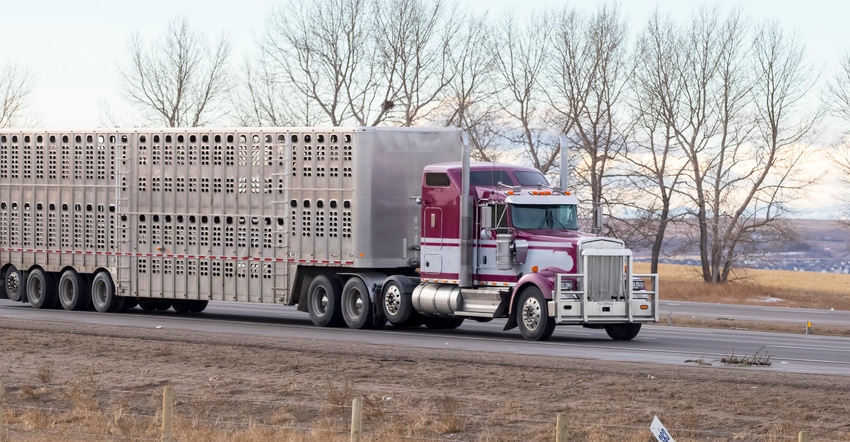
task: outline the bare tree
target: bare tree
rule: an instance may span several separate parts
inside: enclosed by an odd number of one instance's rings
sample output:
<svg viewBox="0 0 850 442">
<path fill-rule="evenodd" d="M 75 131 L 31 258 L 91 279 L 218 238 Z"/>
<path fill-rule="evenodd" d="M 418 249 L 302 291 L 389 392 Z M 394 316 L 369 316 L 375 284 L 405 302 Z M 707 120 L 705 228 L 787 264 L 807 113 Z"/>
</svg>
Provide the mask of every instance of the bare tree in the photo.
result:
<svg viewBox="0 0 850 442">
<path fill-rule="evenodd" d="M 598 207 L 614 201 L 605 201 L 611 193 L 605 189 L 611 163 L 624 152 L 630 123 L 617 114 L 625 107 L 624 97 L 630 74 L 626 41 L 626 25 L 616 7 L 602 6 L 593 14 L 587 17 L 575 11 L 563 10 L 554 24 L 552 77 L 556 79 L 550 97 L 553 107 L 558 113 L 556 119 L 569 141 L 572 154 L 577 156 L 578 169 L 576 175 L 590 192 L 592 207 Z M 601 225 L 598 212 L 593 210 L 593 226 Z"/>
<path fill-rule="evenodd" d="M 299 96 L 290 83 L 282 81 L 277 71 L 262 56 L 256 61 L 246 60 L 240 81 L 240 86 L 232 96 L 233 107 L 239 124 L 245 126 L 295 126 L 299 125 L 310 126 L 318 124 L 322 121 L 323 112 L 305 96 Z"/>
<path fill-rule="evenodd" d="M 755 125 L 750 143 L 722 153 L 713 172 L 713 211 L 715 215 L 711 218 L 713 241 L 710 251 L 712 281 L 726 281 L 733 267 L 737 263 L 736 254 L 739 248 L 749 243 L 766 242 L 774 238 L 780 239 L 787 235 L 782 217 L 786 212 L 786 203 L 815 181 L 802 173 L 799 166 L 804 155 L 810 146 L 815 122 L 821 111 L 804 112 L 805 100 L 816 82 L 816 77 L 804 62 L 804 48 L 794 36 L 786 36 L 777 22 L 768 22 L 757 28 L 753 38 L 752 64 L 754 75 L 751 92 Z M 733 61 L 728 59 L 724 71 L 728 72 Z"/>
<path fill-rule="evenodd" d="M 846 123 L 850 123 L 850 52 L 846 52 L 841 58 L 839 71 L 829 84 L 827 99 L 827 105 L 831 113 Z M 838 181 L 845 186 L 850 186 L 850 130 L 844 130 L 842 134 L 844 139 L 836 144 L 835 164 L 839 172 Z M 844 205 L 841 222 L 846 228 L 850 228 L 850 198 L 843 198 Z"/>
<path fill-rule="evenodd" d="M 486 13 L 478 17 L 467 13 L 458 18 L 459 27 L 457 31 L 456 41 L 449 49 L 450 64 L 454 72 L 447 88 L 447 95 L 427 119 L 439 125 L 461 127 L 469 133 L 473 159 L 480 161 L 496 161 L 504 149 L 499 128 L 497 94 L 494 82 L 496 52 L 494 45 L 493 30 Z"/>
<path fill-rule="evenodd" d="M 0 127 L 10 127 L 14 125 L 16 120 L 20 117 L 25 105 L 26 99 L 30 93 L 32 88 L 31 80 L 28 72 L 24 69 L 11 64 L 0 65 Z"/>
<path fill-rule="evenodd" d="M 383 72 L 391 92 L 381 110 L 399 109 L 398 117 L 392 118 L 404 126 L 412 126 L 417 119 L 427 118 L 429 112 L 435 108 L 435 103 L 442 99 L 455 75 L 450 49 L 456 33 L 459 14 L 456 7 L 449 9 L 443 0 L 375 0 L 376 34 L 380 50 Z"/>
<path fill-rule="evenodd" d="M 512 14 L 506 14 L 499 23 L 495 32 L 497 36 L 496 65 L 496 84 L 500 92 L 498 96 L 500 111 L 504 116 L 504 140 L 511 146 L 521 148 L 530 161 L 533 167 L 548 174 L 558 158 L 559 150 L 552 134 L 547 134 L 546 128 L 551 117 L 543 82 L 546 75 L 546 64 L 549 57 L 550 25 L 548 17 L 543 12 L 531 13 L 521 24 Z"/>
<path fill-rule="evenodd" d="M 125 93 L 129 101 L 140 109 L 146 116 L 149 123 L 171 126 L 201 126 L 222 117 L 227 112 L 223 105 L 226 100 L 230 85 L 227 64 L 229 53 L 229 43 L 223 35 L 211 50 L 202 35 L 191 30 L 187 18 L 171 21 L 162 40 L 146 46 L 137 33 L 130 42 L 130 61 L 121 70 Z"/>
<path fill-rule="evenodd" d="M 681 190 L 689 199 L 690 212 L 698 231 L 702 276 L 705 281 L 714 283 L 726 281 L 734 267 L 740 263 L 737 255 L 746 243 L 766 240 L 773 234 L 780 235 L 786 201 L 811 182 L 795 175 L 807 137 L 812 133 L 813 117 L 801 113 L 801 99 L 811 89 L 812 79 L 807 78 L 808 70 L 802 62 L 802 48 L 784 35 L 776 24 L 761 27 L 753 34 L 752 51 L 746 52 L 744 42 L 748 33 L 739 12 L 733 11 L 724 20 L 716 7 L 700 9 L 681 35 L 678 62 L 663 71 L 673 86 L 662 96 L 658 97 L 665 125 L 673 129 L 675 140 L 688 162 L 686 179 L 681 182 Z"/>
<path fill-rule="evenodd" d="M 684 214 L 675 211 L 673 206 L 687 163 L 678 146 L 672 120 L 664 113 L 670 109 L 665 107 L 671 97 L 677 97 L 679 85 L 674 82 L 671 70 L 679 65 L 680 49 L 675 26 L 670 20 L 663 20 L 657 12 L 650 18 L 636 45 L 635 68 L 631 83 L 631 106 L 634 116 L 634 129 L 630 152 L 621 158 L 633 197 L 621 199 L 620 204 L 626 208 L 626 215 L 618 219 L 617 225 L 621 226 L 618 236 L 633 237 L 632 242 L 651 244 L 651 272 L 656 273 L 663 243 L 669 226 Z"/>
<path fill-rule="evenodd" d="M 378 124 L 384 119 L 383 105 L 376 116 L 371 113 L 375 103 L 387 103 L 391 96 L 386 85 L 381 84 L 382 79 L 374 37 L 374 24 L 371 6 L 368 0 L 287 0 L 268 20 L 267 33 L 262 45 L 267 71 L 266 79 L 287 96 L 283 97 L 305 124 L 329 124 L 337 126 L 353 121 L 360 125 Z"/>
</svg>

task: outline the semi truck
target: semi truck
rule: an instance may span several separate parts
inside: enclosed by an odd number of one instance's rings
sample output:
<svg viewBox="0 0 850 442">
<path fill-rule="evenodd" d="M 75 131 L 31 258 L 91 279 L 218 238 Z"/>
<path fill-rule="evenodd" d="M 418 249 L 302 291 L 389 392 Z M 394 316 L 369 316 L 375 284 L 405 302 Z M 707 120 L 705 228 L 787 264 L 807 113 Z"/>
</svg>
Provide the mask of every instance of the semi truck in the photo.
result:
<svg viewBox="0 0 850 442">
<path fill-rule="evenodd" d="M 1 130 L 0 140 L 0 297 L 42 308 L 106 312 L 168 310 L 189 314 L 203 311 L 210 300 L 289 305 L 307 313 L 315 326 L 345 326 L 355 329 L 381 328 L 387 323 L 400 327 L 458 328 L 464 320 L 487 321 L 504 317 L 506 330 L 517 328 L 526 340 L 546 340 L 558 324 L 604 329 L 613 340 L 631 340 L 643 323 L 658 321 L 658 275 L 633 273 L 632 252 L 619 240 L 580 231 L 578 199 L 560 186 L 552 186 L 539 170 L 510 164 L 472 163 L 464 134 L 457 128 L 193 128 L 65 130 Z"/>
</svg>

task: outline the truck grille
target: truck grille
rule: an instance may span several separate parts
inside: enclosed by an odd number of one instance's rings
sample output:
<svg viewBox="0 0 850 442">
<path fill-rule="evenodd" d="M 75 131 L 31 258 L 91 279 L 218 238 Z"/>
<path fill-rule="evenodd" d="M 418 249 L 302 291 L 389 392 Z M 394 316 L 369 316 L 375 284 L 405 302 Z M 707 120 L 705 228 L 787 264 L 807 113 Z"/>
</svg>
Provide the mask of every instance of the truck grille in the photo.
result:
<svg viewBox="0 0 850 442">
<path fill-rule="evenodd" d="M 587 289 L 589 300 L 594 301 L 619 300 L 625 299 L 626 295 L 624 288 L 624 258 L 621 256 L 585 256 L 587 268 L 585 269 Z"/>
<path fill-rule="evenodd" d="M 587 266 L 582 270 L 586 277 L 587 293 L 589 301 L 600 301 L 623 300 L 627 297 L 624 284 L 625 278 L 625 272 L 624 268 L 625 258 L 622 254 L 624 246 L 621 241 L 609 238 L 594 238 L 580 242 L 580 252 L 585 250 L 589 253 L 580 253 L 582 265 Z"/>
</svg>

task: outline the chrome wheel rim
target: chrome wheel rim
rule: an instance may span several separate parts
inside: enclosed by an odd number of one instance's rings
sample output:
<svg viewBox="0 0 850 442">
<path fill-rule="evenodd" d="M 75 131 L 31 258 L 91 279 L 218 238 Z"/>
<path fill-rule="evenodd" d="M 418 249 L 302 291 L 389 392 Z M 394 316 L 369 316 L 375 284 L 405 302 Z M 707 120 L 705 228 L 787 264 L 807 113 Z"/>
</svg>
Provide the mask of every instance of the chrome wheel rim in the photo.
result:
<svg viewBox="0 0 850 442">
<path fill-rule="evenodd" d="M 401 297 L 401 293 L 399 289 L 396 285 L 391 285 L 386 291 L 384 297 L 384 303 L 387 313 L 391 315 L 397 315 L 400 309 Z"/>
<path fill-rule="evenodd" d="M 18 292 L 21 285 L 20 280 L 20 273 L 16 272 L 10 272 L 6 275 L 6 279 L 7 289 L 11 292 Z"/>
<path fill-rule="evenodd" d="M 537 299 L 533 298 L 528 298 L 523 306 L 522 313 L 522 322 L 526 329 L 531 330 L 535 330 L 540 325 L 541 319 L 541 306 Z"/>
</svg>

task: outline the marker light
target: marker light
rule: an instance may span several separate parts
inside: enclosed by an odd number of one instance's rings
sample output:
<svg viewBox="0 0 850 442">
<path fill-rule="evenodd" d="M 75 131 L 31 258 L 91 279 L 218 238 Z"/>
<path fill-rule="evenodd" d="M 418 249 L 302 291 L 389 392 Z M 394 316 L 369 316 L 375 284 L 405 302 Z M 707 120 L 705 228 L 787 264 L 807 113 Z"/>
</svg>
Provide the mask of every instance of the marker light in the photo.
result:
<svg viewBox="0 0 850 442">
<path fill-rule="evenodd" d="M 531 271 L 534 273 L 537 273 L 539 269 L 540 268 L 536 265 L 535 265 L 531 267 Z"/>
</svg>

